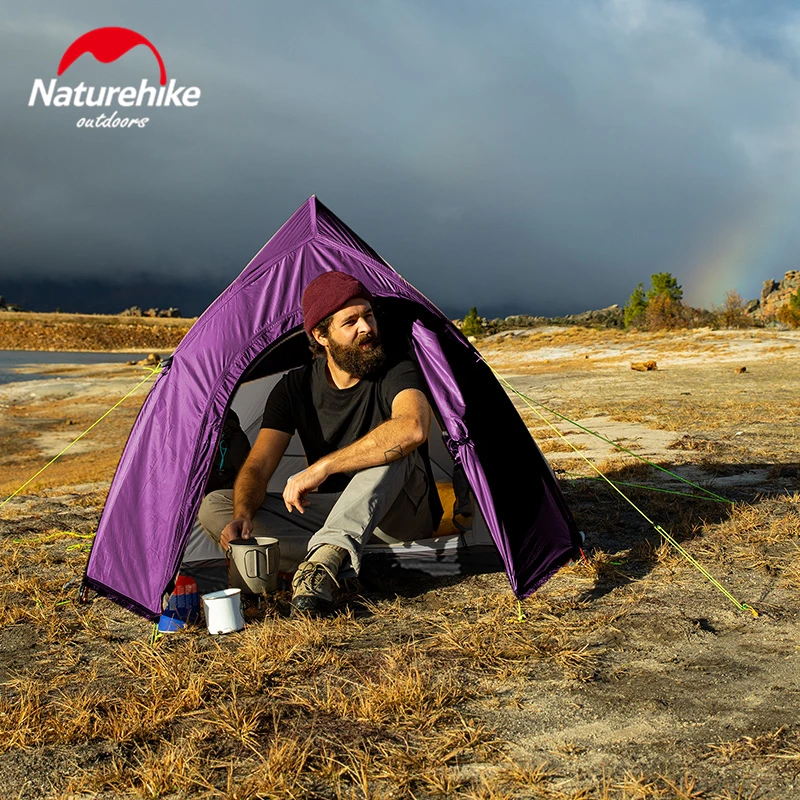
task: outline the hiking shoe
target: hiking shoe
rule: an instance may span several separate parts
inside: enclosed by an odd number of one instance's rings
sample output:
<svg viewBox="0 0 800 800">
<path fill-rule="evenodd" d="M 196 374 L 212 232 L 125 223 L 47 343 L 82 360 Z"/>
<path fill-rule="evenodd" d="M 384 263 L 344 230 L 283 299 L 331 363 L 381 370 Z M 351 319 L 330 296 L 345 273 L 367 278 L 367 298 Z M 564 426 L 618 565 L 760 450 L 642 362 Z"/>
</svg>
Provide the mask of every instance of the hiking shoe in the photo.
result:
<svg viewBox="0 0 800 800">
<path fill-rule="evenodd" d="M 329 613 L 332 607 L 334 586 L 338 587 L 336 576 L 326 564 L 319 562 L 305 561 L 300 564 L 292 582 L 293 593 L 291 603 L 291 615 L 295 616 L 300 613 L 312 616 L 320 616 Z"/>
</svg>

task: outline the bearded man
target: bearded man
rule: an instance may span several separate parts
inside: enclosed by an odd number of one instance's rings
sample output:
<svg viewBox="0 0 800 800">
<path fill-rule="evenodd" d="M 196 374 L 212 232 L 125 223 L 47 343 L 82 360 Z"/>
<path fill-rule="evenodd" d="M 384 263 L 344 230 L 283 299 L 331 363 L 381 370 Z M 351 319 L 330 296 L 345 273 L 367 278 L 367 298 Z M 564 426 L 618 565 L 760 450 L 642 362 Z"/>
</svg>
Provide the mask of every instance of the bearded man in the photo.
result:
<svg viewBox="0 0 800 800">
<path fill-rule="evenodd" d="M 268 397 L 259 435 L 231 491 L 212 492 L 204 500 L 198 517 L 205 531 L 226 550 L 233 539 L 261 535 L 278 537 L 281 555 L 280 571 L 296 571 L 292 584 L 292 613 L 323 614 L 331 611 L 334 589 L 342 579 L 359 574 L 364 546 L 371 537 L 390 543 L 429 537 L 438 525 L 442 511 L 427 457 L 427 439 L 431 418 L 425 382 L 416 363 L 407 358 L 389 360 L 381 343 L 370 292 L 355 278 L 342 272 L 326 272 L 308 284 L 302 298 L 304 325 L 315 357 L 311 364 L 286 373 Z M 282 495 L 267 492 L 267 486 L 296 430 L 304 447 L 309 466 L 288 480 Z"/>
</svg>

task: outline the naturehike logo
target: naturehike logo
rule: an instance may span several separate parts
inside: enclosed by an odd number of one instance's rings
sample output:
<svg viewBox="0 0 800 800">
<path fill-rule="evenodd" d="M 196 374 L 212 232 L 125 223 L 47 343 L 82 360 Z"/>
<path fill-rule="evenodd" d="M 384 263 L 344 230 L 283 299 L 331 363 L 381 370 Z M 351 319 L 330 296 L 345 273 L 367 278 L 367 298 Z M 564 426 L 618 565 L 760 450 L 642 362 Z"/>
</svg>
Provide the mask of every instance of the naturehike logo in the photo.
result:
<svg viewBox="0 0 800 800">
<path fill-rule="evenodd" d="M 46 107 L 108 107 L 115 105 L 123 108 L 134 107 L 197 107 L 201 93 L 198 87 L 178 86 L 175 79 L 167 80 L 166 68 L 159 52 L 149 40 L 133 30 L 119 27 L 105 27 L 90 31 L 76 39 L 65 51 L 58 65 L 57 76 L 62 76 L 82 55 L 91 54 L 99 63 L 108 64 L 114 62 L 139 45 L 144 45 L 152 51 L 159 68 L 159 86 L 150 85 L 147 79 L 142 79 L 138 86 L 87 86 L 83 81 L 75 87 L 59 86 L 55 77 L 47 83 L 42 79 L 35 78 L 28 105 L 33 107 L 39 99 Z M 112 128 L 145 127 L 150 117 L 132 118 L 119 116 L 119 110 L 114 110 L 110 116 L 102 114 L 94 118 L 81 117 L 75 126 L 91 128 L 98 127 Z"/>
<path fill-rule="evenodd" d="M 61 76 L 78 58 L 86 53 L 90 53 L 100 62 L 105 64 L 112 63 L 137 45 L 144 44 L 152 51 L 158 62 L 160 69 L 160 85 L 165 85 L 167 81 L 164 63 L 159 53 L 149 40 L 132 30 L 118 27 L 107 27 L 93 30 L 80 37 L 72 43 L 64 54 L 59 65 L 57 75 Z"/>
</svg>

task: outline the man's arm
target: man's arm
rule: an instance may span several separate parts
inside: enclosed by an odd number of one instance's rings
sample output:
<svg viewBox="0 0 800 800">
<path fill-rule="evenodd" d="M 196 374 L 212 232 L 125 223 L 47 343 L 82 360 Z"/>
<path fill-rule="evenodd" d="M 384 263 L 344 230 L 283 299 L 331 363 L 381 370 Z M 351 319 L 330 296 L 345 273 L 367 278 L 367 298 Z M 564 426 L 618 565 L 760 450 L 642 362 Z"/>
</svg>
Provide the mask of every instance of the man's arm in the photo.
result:
<svg viewBox="0 0 800 800">
<path fill-rule="evenodd" d="M 431 421 L 431 408 L 424 393 L 417 389 L 405 389 L 397 394 L 393 400 L 390 419 L 386 421 L 352 444 L 322 458 L 288 480 L 283 496 L 288 511 L 295 508 L 303 514 L 303 509 L 308 503 L 304 496 L 317 488 L 332 474 L 354 471 L 389 463 L 408 454 L 427 439 Z"/>
<path fill-rule="evenodd" d="M 234 487 L 234 520 L 223 529 L 220 542 L 226 551 L 229 543 L 234 538 L 249 538 L 253 528 L 252 519 L 265 498 L 268 484 L 279 463 L 292 436 L 282 431 L 264 428 L 260 432 L 244 464 L 239 471 Z"/>
</svg>

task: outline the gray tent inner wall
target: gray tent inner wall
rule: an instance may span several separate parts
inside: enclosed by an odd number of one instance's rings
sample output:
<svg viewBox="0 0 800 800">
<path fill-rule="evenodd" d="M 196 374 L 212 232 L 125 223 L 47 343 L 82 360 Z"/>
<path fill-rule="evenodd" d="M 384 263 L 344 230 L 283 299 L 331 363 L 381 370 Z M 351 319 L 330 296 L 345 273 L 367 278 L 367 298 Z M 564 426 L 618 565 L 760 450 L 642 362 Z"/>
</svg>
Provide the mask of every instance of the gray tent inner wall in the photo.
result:
<svg viewBox="0 0 800 800">
<path fill-rule="evenodd" d="M 497 551 L 477 504 L 472 497 L 472 528 L 461 533 L 396 545 L 389 545 L 377 542 L 366 546 L 365 558 L 367 563 L 370 556 L 377 556 L 391 560 L 401 569 L 418 571 L 431 575 L 454 575 L 473 570 L 483 562 L 488 567 L 500 567 Z M 252 446 L 258 435 L 265 403 L 269 393 L 282 376 L 282 372 L 241 384 L 233 396 L 231 408 L 238 415 L 241 425 Z M 182 561 L 182 570 L 189 573 L 196 572 L 201 563 L 207 565 L 225 560 L 224 552 L 203 531 L 199 524 L 195 522 Z M 268 486 L 270 492 L 282 492 L 289 477 L 305 468 L 306 459 L 299 437 L 295 434 L 292 438 L 286 452 Z M 451 483 L 453 479 L 453 460 L 443 442 L 441 430 L 434 417 L 429 437 L 429 453 L 435 481 Z M 470 550 L 469 571 L 465 567 L 464 552 Z M 452 508 L 445 507 L 445 517 L 451 516 Z"/>
</svg>

